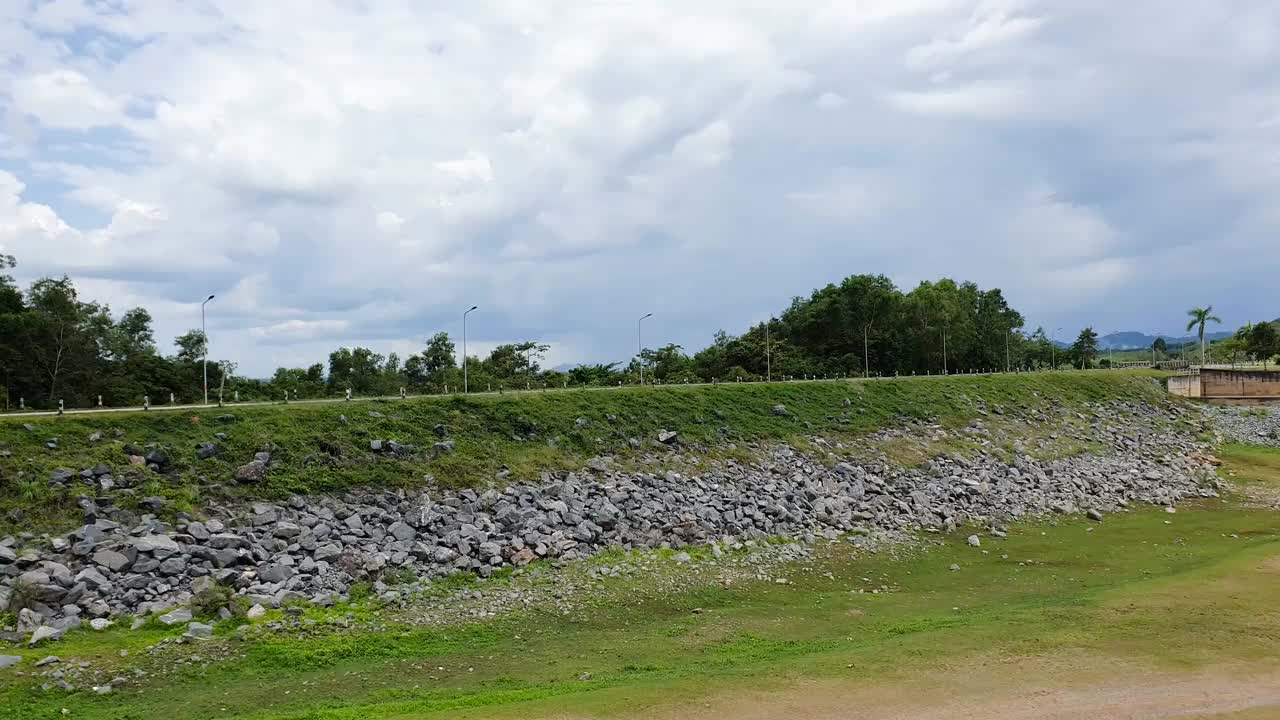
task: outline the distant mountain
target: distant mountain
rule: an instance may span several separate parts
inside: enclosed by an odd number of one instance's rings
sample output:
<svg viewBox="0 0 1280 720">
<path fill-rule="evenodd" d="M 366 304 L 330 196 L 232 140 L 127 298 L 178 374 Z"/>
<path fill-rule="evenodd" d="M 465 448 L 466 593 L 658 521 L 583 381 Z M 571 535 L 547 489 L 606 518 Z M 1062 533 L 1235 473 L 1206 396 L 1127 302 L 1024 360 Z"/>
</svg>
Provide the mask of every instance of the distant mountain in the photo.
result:
<svg viewBox="0 0 1280 720">
<path fill-rule="evenodd" d="M 1159 336 L 1163 338 L 1168 346 L 1179 346 L 1185 344 L 1193 344 L 1198 342 L 1198 336 L 1194 335 L 1177 336 L 1163 335 L 1156 336 L 1134 331 L 1112 333 L 1099 338 L 1098 345 L 1099 349 L 1112 349 L 1117 350 L 1150 348 Z M 1208 342 L 1229 338 L 1234 335 L 1234 331 L 1219 331 L 1215 332 L 1206 332 L 1205 337 Z"/>
</svg>

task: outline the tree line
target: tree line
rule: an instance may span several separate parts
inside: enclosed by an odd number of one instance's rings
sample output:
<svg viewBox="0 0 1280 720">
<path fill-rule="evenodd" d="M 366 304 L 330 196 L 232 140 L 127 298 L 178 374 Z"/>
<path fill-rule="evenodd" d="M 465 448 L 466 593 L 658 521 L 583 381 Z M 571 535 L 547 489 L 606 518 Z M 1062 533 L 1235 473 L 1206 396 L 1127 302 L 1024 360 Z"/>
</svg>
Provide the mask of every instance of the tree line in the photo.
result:
<svg viewBox="0 0 1280 720">
<path fill-rule="evenodd" d="M 645 381 L 663 384 L 814 377 L 913 375 L 1049 367 L 1091 367 L 1098 364 L 1097 333 L 1086 327 L 1069 347 L 1060 346 L 1040 328 L 1025 332 L 1023 316 L 1010 306 L 999 290 L 947 279 L 923 283 L 904 293 L 883 275 L 855 275 L 792 300 L 780 313 L 735 335 L 719 330 L 708 346 L 691 354 L 675 343 L 647 349 L 624 361 L 583 365 L 563 371 L 542 367 L 550 346 L 532 341 L 499 345 L 485 357 L 468 357 L 466 378 L 472 391 L 638 383 L 643 368 Z M 0 399 L 5 407 L 53 408 L 61 398 L 70 407 L 138 405 L 145 396 L 154 404 L 199 402 L 203 395 L 207 337 L 197 328 L 176 337 L 174 355 L 164 355 L 157 349 L 150 312 L 138 306 L 116 316 L 107 305 L 83 299 L 69 277 L 41 278 L 22 291 L 6 271 L 16 266 L 14 258 L 0 254 Z M 340 347 L 326 359 L 304 368 L 278 368 L 270 379 L 244 378 L 230 360 L 208 358 L 209 399 L 274 400 L 343 396 L 348 390 L 359 396 L 454 392 L 463 388 L 463 371 L 453 339 L 443 331 L 426 340 L 421 351 L 404 358 L 363 347 Z"/>
</svg>

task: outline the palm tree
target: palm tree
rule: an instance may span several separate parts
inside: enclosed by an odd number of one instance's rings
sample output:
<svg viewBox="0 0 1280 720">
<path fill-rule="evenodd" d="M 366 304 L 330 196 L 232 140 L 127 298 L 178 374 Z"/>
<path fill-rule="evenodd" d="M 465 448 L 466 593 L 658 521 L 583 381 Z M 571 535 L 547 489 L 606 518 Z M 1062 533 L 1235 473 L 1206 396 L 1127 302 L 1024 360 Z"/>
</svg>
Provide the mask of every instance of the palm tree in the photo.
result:
<svg viewBox="0 0 1280 720">
<path fill-rule="evenodd" d="M 1188 331 L 1198 326 L 1198 336 L 1200 345 L 1201 359 L 1201 366 L 1203 367 L 1205 363 L 1205 350 L 1204 341 L 1205 327 L 1208 322 L 1222 323 L 1220 318 L 1212 315 L 1212 306 L 1203 308 L 1197 306 L 1186 313 L 1192 318 L 1186 328 Z"/>
</svg>

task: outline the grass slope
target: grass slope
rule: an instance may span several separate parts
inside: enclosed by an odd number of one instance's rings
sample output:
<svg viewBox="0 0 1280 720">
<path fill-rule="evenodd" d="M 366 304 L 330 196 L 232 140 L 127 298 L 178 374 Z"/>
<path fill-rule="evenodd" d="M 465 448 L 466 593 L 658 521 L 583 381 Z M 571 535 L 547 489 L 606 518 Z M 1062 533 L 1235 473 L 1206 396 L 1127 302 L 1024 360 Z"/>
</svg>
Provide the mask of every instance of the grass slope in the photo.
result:
<svg viewBox="0 0 1280 720">
<path fill-rule="evenodd" d="M 1280 595 L 1280 514 L 1227 500 L 1186 506 L 1173 516 L 1154 509 L 1109 516 L 1103 524 L 1070 521 L 1016 525 L 1006 539 L 984 538 L 981 550 L 966 546 L 963 532 L 905 557 L 855 556 L 842 544 L 786 574 L 792 585 L 759 582 L 725 588 L 717 583 L 694 583 L 674 595 L 653 592 L 654 578 L 609 580 L 592 608 L 566 616 L 534 610 L 511 619 L 443 629 L 389 626 L 384 633 L 274 638 L 240 647 L 240 657 L 203 670 L 197 664 L 143 692 L 106 695 L 46 693 L 0 675 L 0 702 L 19 718 L 56 717 L 65 706 L 76 718 L 251 718 L 255 720 L 575 716 L 636 716 L 732 688 L 768 689 L 803 677 L 868 683 L 948 670 L 992 658 L 1037 657 L 1062 653 L 1119 658 L 1177 671 L 1230 662 L 1272 661 L 1280 629 L 1273 599 Z M 65 661 L 78 657 L 109 657 L 121 641 L 138 650 L 166 631 L 152 628 L 134 636 L 125 631 L 73 635 L 56 648 Z M 1232 455 L 1239 470 L 1258 483 L 1266 480 L 1248 461 Z"/>
<path fill-rule="evenodd" d="M 790 439 L 806 435 L 851 436 L 890 424 L 900 417 L 934 418 L 958 425 L 976 416 L 978 397 L 988 405 L 1039 407 L 1053 401 L 1069 405 L 1119 398 L 1168 401 L 1147 372 L 1090 372 L 1000 376 L 963 376 L 877 380 L 600 389 L 345 403 L 233 408 L 192 413 L 162 412 L 0 419 L 0 449 L 12 454 L 0 459 L 0 531 L 66 525 L 74 520 L 74 496 L 86 490 L 77 484 L 67 493 L 50 490 L 47 477 L 57 467 L 78 471 L 101 463 L 136 478 L 135 498 L 157 495 L 169 498 L 176 509 L 189 510 L 206 501 L 230 496 L 274 498 L 367 484 L 391 487 L 420 486 L 428 475 L 441 485 L 464 486 L 488 483 L 504 467 L 515 480 L 536 480 L 541 470 L 578 469 L 587 458 L 604 453 L 628 453 L 627 438 L 651 440 L 659 429 L 679 430 L 682 441 L 706 448 L 757 440 Z M 164 448 L 173 459 L 174 472 L 162 476 L 127 464 L 125 445 Z M 273 447 L 273 462 L 265 480 L 254 486 L 234 486 L 232 471 L 267 445 Z M 377 439 L 416 445 L 420 451 L 408 458 L 370 453 L 369 441 Z M 435 425 L 447 425 L 457 452 L 432 458 Z M 218 457 L 197 460 L 196 445 L 225 432 Z M 335 461 L 321 449 L 322 442 L 341 452 Z M 774 415 L 772 406 L 785 404 L 789 415 Z M 103 434 L 99 443 L 88 440 L 95 431 Z M 55 437 L 57 450 L 45 447 Z"/>
</svg>

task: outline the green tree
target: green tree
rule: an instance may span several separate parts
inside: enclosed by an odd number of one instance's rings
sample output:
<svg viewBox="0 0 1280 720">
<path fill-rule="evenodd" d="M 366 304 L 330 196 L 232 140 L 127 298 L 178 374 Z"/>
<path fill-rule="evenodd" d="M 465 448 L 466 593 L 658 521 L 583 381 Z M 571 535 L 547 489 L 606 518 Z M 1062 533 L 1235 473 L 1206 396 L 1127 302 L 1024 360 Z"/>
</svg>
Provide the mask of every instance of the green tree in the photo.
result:
<svg viewBox="0 0 1280 720">
<path fill-rule="evenodd" d="M 98 354 L 111 323 L 107 308 L 96 303 L 82 302 L 71 280 L 65 276 L 59 279 L 44 278 L 34 282 L 27 294 L 28 308 L 20 325 L 25 342 L 22 351 L 27 354 L 37 374 L 45 383 L 44 403 L 51 406 L 61 399 L 69 400 L 73 404 L 83 403 L 89 395 L 88 387 L 97 367 Z"/>
<path fill-rule="evenodd" d="M 359 347 L 352 349 L 343 347 L 330 353 L 328 384 L 335 389 L 343 389 L 350 388 L 353 392 L 361 394 L 371 394 L 380 391 L 380 378 L 385 368 L 385 361 L 383 356 L 367 348 Z"/>
<path fill-rule="evenodd" d="M 514 380 L 529 381 L 540 371 L 540 361 L 550 349 L 549 345 L 529 341 L 498 345 L 481 364 L 481 372 L 500 382 L 509 382 Z"/>
<path fill-rule="evenodd" d="M 176 358 L 182 362 L 192 364 L 198 363 L 206 356 L 208 343 L 205 333 L 198 329 L 193 329 L 176 337 L 174 343 L 178 350 Z"/>
<path fill-rule="evenodd" d="M 1187 313 L 1191 318 L 1186 328 L 1189 332 L 1192 328 L 1197 328 L 1198 338 L 1200 346 L 1201 356 L 1201 367 L 1205 362 L 1205 349 L 1204 340 L 1206 324 L 1210 322 L 1221 323 L 1220 319 L 1212 314 L 1212 305 L 1204 308 L 1198 306 L 1187 311 Z"/>
<path fill-rule="evenodd" d="M 1097 354 L 1098 336 L 1092 327 L 1084 327 L 1071 347 L 1074 357 L 1078 358 L 1081 364 L 1081 369 L 1091 366 Z"/>
<path fill-rule="evenodd" d="M 1280 334 L 1275 325 L 1269 322 L 1260 322 L 1253 325 L 1248 336 L 1247 347 L 1248 352 L 1256 358 L 1262 360 L 1265 370 L 1270 360 L 1280 354 Z"/>
<path fill-rule="evenodd" d="M 1157 337 L 1152 345 L 1152 349 L 1161 356 L 1164 356 L 1168 351 L 1167 343 L 1163 337 Z"/>
<path fill-rule="evenodd" d="M 584 386 L 607 386 L 617 384 L 620 374 L 617 370 L 619 363 L 615 362 L 606 364 L 582 365 L 573 368 L 568 371 L 569 380 L 573 385 Z"/>
</svg>

